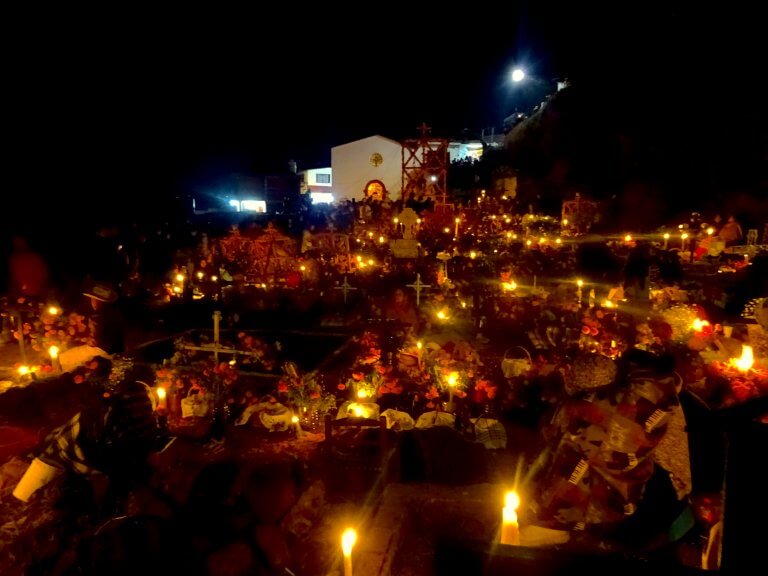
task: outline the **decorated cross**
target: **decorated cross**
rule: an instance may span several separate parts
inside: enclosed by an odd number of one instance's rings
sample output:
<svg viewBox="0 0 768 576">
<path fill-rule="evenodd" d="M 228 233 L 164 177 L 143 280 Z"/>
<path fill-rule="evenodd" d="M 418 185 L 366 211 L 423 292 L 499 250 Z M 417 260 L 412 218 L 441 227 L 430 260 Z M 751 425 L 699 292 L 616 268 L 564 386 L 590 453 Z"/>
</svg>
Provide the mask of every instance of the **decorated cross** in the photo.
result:
<svg viewBox="0 0 768 576">
<path fill-rule="evenodd" d="M 358 290 L 349 284 L 347 280 L 347 276 L 345 274 L 344 278 L 344 282 L 339 286 L 334 287 L 334 289 L 343 291 L 343 296 L 344 302 L 346 305 L 347 301 L 348 292 L 352 290 Z"/>
<path fill-rule="evenodd" d="M 428 288 L 432 286 L 421 282 L 419 273 L 417 273 L 417 277 L 415 283 L 406 285 L 408 287 L 415 289 L 416 293 L 416 303 L 418 307 L 420 304 L 420 293 L 423 288 Z"/>
</svg>

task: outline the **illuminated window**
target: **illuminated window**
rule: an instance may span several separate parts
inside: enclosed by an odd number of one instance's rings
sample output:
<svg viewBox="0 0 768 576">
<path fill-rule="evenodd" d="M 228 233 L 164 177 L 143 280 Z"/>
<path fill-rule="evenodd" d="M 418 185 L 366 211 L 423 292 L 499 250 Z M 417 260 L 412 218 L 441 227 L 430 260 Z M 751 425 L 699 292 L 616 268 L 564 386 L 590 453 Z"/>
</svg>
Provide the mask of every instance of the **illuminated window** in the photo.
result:
<svg viewBox="0 0 768 576">
<path fill-rule="evenodd" d="M 317 173 L 315 176 L 315 180 L 317 184 L 330 184 L 331 182 L 331 175 L 329 174 Z"/>
</svg>

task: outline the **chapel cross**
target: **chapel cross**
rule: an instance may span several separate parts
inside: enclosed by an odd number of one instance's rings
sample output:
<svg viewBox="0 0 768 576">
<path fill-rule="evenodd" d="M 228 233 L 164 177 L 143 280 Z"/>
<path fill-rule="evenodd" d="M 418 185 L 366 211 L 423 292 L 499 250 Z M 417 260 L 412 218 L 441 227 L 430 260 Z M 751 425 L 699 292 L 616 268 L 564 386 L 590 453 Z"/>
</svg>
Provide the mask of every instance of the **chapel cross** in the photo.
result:
<svg viewBox="0 0 768 576">
<path fill-rule="evenodd" d="M 352 290 L 357 290 L 357 288 L 353 287 L 349 284 L 347 280 L 347 276 L 345 274 L 343 284 L 340 286 L 336 286 L 334 289 L 343 291 L 344 302 L 346 305 L 347 301 L 348 292 Z"/>
<path fill-rule="evenodd" d="M 414 288 L 416 292 L 416 303 L 418 307 L 420 304 L 420 293 L 423 288 L 428 288 L 432 286 L 421 282 L 419 273 L 417 273 L 417 278 L 415 283 L 406 285 L 408 287 Z"/>
</svg>

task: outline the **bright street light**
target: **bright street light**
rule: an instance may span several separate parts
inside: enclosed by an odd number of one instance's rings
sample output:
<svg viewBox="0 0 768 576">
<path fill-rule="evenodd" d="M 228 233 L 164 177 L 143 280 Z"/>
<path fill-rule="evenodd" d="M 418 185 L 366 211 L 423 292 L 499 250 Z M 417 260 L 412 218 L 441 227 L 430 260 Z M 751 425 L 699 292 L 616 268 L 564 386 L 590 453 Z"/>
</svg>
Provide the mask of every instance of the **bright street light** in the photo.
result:
<svg viewBox="0 0 768 576">
<path fill-rule="evenodd" d="M 518 68 L 515 68 L 512 72 L 512 81 L 515 82 L 521 82 L 525 77 L 525 73 L 522 69 Z"/>
</svg>

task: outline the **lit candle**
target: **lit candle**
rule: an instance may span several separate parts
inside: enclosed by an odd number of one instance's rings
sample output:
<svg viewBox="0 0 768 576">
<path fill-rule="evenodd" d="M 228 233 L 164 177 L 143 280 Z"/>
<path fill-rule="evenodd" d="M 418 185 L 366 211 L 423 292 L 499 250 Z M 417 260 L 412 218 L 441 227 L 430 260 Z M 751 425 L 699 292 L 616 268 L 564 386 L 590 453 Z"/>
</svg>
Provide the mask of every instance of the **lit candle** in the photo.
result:
<svg viewBox="0 0 768 576">
<path fill-rule="evenodd" d="M 730 364 L 738 369 L 742 374 L 746 374 L 752 367 L 754 362 L 753 347 L 746 345 L 742 345 L 742 354 L 740 358 L 730 360 Z"/>
<path fill-rule="evenodd" d="M 505 505 L 502 512 L 502 522 L 500 543 L 510 545 L 520 545 L 520 536 L 517 512 L 520 502 L 518 494 L 513 490 L 505 494 Z"/>
<path fill-rule="evenodd" d="M 455 218 L 455 237 L 458 238 L 459 234 L 459 230 L 460 218 L 456 217 L 458 218 Z"/>
<path fill-rule="evenodd" d="M 668 247 L 668 241 L 670 237 L 670 235 L 669 233 L 665 233 L 663 236 L 664 240 L 664 245 L 663 247 L 665 251 Z"/>
<path fill-rule="evenodd" d="M 352 576 L 352 559 L 351 557 L 352 551 L 357 539 L 357 533 L 353 528 L 349 528 L 342 533 L 341 541 L 343 556 L 344 576 Z"/>
<path fill-rule="evenodd" d="M 163 387 L 157 387 L 158 407 L 158 411 L 166 412 L 167 408 L 167 390 Z"/>
<path fill-rule="evenodd" d="M 453 400 L 454 390 L 457 385 L 458 381 L 458 372 L 453 371 L 449 374 L 447 382 L 449 390 L 449 404 L 452 408 L 453 404 Z"/>
<path fill-rule="evenodd" d="M 421 340 L 420 340 L 418 341 L 417 342 L 417 356 L 418 368 L 420 369 L 422 368 L 423 356 L 423 344 Z"/>
<path fill-rule="evenodd" d="M 299 422 L 299 417 L 295 414 L 291 416 L 291 421 L 295 429 L 295 433 L 297 438 L 301 436 L 301 428 Z"/>
<path fill-rule="evenodd" d="M 688 237 L 688 235 L 687 233 L 683 233 L 681 236 L 682 241 L 681 248 L 682 251 L 685 251 Z"/>
<path fill-rule="evenodd" d="M 582 279 L 577 279 L 576 283 L 578 288 L 577 291 L 578 306 L 581 307 L 582 303 L 582 290 L 583 284 L 584 284 Z"/>
<path fill-rule="evenodd" d="M 595 297 L 596 297 L 594 289 L 590 289 L 589 296 L 589 308 L 594 308 L 595 304 Z"/>
<path fill-rule="evenodd" d="M 61 365 L 59 357 L 59 352 L 60 350 L 58 346 L 53 345 L 49 347 L 48 351 L 52 361 L 52 366 L 54 370 L 61 370 Z"/>
</svg>

